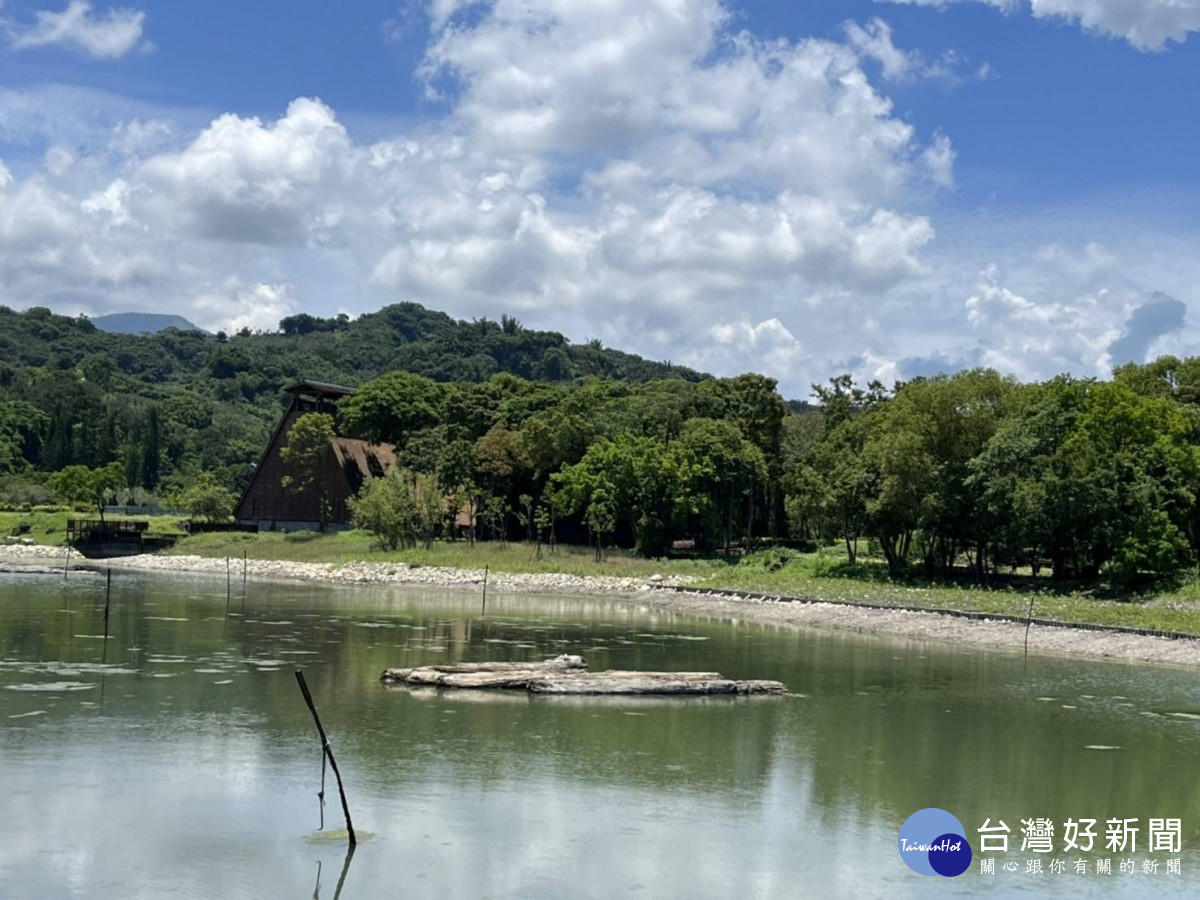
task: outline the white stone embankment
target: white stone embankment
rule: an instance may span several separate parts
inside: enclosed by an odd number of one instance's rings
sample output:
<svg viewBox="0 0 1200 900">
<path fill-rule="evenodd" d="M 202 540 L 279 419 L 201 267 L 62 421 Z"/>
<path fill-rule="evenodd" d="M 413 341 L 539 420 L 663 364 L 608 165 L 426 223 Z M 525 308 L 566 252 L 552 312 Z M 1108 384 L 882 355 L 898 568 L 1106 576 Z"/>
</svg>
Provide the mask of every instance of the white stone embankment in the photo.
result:
<svg viewBox="0 0 1200 900">
<path fill-rule="evenodd" d="M 414 585 L 449 588 L 482 585 L 485 570 L 427 566 L 413 566 L 400 562 L 359 562 L 340 564 L 268 560 L 248 560 L 246 564 L 248 577 L 256 579 L 279 579 L 323 582 L 346 585 Z M 592 576 L 552 573 L 511 573 L 490 572 L 487 577 L 489 590 L 542 593 L 635 594 L 647 588 L 647 578 Z M 73 554 L 72 559 L 82 566 L 99 565 L 117 570 L 225 575 L 226 559 L 186 555 L 168 555 L 148 554 L 91 561 Z M 60 547 L 9 545 L 0 547 L 0 560 L 14 561 L 54 558 L 62 563 L 66 551 Z M 686 585 L 692 579 L 655 576 L 662 585 Z M 234 572 L 241 578 L 242 559 L 233 559 Z"/>
<path fill-rule="evenodd" d="M 661 590 L 662 586 L 686 586 L 688 578 L 655 576 L 651 579 L 543 573 L 515 574 L 491 572 L 487 584 L 497 592 L 601 595 L 661 610 L 717 618 L 734 623 L 755 623 L 803 628 L 820 628 L 921 640 L 949 641 L 962 645 L 1023 650 L 1027 627 L 1022 623 L 971 620 L 933 613 L 859 608 L 829 603 L 789 603 L 732 596 Z M 415 566 L 399 563 L 361 562 L 342 565 L 253 559 L 247 563 L 247 574 L 252 579 L 317 581 L 343 585 L 407 585 L 454 588 L 475 587 L 483 583 L 484 570 Z M 1031 652 L 1087 656 L 1200 667 L 1200 640 L 1176 640 L 1120 633 L 1033 625 L 1029 630 L 1028 645 Z M 103 565 L 118 569 L 154 572 L 224 575 L 226 560 L 193 556 L 142 555 L 104 560 Z M 66 553 L 62 547 L 0 545 L 0 562 L 18 563 L 54 560 L 60 566 Z M 234 569 L 240 578 L 241 560 Z"/>
<path fill-rule="evenodd" d="M 1022 623 L 961 618 L 930 612 L 862 608 L 828 603 L 804 603 L 671 591 L 657 591 L 638 599 L 647 605 L 721 618 L 731 622 L 748 622 L 805 628 L 813 627 L 921 640 L 949 641 L 956 644 L 1024 651 L 1027 625 Z M 1200 666 L 1200 640 L 1172 639 L 1089 629 L 1034 626 L 1029 627 L 1028 644 L 1030 652 L 1099 657 L 1174 665 Z"/>
</svg>

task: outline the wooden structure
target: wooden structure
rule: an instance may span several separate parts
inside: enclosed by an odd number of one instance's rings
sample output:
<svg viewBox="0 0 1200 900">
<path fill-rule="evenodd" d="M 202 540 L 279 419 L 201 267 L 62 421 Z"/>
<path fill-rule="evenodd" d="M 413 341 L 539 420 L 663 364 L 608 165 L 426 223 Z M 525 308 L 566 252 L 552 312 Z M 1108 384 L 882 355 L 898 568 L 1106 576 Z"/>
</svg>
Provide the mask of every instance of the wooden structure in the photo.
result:
<svg viewBox="0 0 1200 900">
<path fill-rule="evenodd" d="M 539 663 L 482 662 L 439 665 L 406 669 L 386 668 L 381 677 L 382 682 L 458 689 L 523 690 L 538 694 L 573 695 L 712 695 L 785 694 L 787 689 L 781 682 L 764 680 L 734 681 L 714 672 L 649 672 L 613 670 L 593 673 L 588 671 L 587 664 L 581 656 L 564 655 Z"/>
<path fill-rule="evenodd" d="M 148 531 L 150 522 L 145 520 L 119 520 L 79 519 L 69 518 L 67 525 L 67 532 L 68 540 L 72 542 L 95 533 L 110 533 L 116 535 L 126 535 L 131 534 L 140 535 Z"/>
<path fill-rule="evenodd" d="M 327 525 L 336 529 L 348 526 L 350 519 L 347 503 L 368 480 L 385 475 L 396 464 L 395 451 L 390 445 L 376 444 L 337 432 L 324 456 L 319 486 L 306 492 L 283 488 L 282 479 L 288 472 L 280 453 L 297 418 L 308 413 L 325 413 L 332 416 L 338 429 L 337 408 L 339 401 L 353 393 L 353 388 L 314 381 L 304 381 L 284 389 L 292 398 L 288 408 L 272 435 L 269 444 L 235 508 L 234 515 L 238 523 L 261 530 L 316 530 L 321 526 L 323 498 L 329 504 Z"/>
<path fill-rule="evenodd" d="M 100 558 L 155 552 L 170 546 L 176 541 L 173 535 L 152 535 L 149 531 L 150 524 L 147 520 L 93 519 L 82 519 L 68 518 L 66 536 L 68 544 L 74 547 L 87 557 Z"/>
</svg>

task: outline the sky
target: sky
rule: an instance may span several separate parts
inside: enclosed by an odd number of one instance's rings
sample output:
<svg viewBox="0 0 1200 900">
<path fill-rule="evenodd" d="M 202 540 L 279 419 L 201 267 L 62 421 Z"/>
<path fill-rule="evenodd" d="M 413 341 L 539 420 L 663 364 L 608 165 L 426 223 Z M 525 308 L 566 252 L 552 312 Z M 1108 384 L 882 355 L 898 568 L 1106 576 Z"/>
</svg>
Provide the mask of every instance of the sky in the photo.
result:
<svg viewBox="0 0 1200 900">
<path fill-rule="evenodd" d="M 292 312 L 359 314 L 408 299 L 462 318 L 516 316 L 527 325 L 724 375 L 763 371 L 791 398 L 841 371 L 884 382 L 985 365 L 1027 380 L 1068 373 L 1106 378 L 1116 364 L 1195 352 L 1200 334 L 1200 110 L 1200 0 L 407 0 L 106 3 L 86 0 L 0 0 L 0 303 L 16 309 L 42 305 L 66 314 L 142 311 L 180 313 L 206 329 L 270 329 Z"/>
</svg>

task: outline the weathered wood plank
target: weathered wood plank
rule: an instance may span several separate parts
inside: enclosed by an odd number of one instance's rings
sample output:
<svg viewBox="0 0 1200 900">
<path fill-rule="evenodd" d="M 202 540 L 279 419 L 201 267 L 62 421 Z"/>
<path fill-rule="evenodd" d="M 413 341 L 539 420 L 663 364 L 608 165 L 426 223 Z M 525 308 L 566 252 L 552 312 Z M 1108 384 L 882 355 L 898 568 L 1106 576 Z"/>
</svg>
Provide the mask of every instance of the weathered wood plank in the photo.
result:
<svg viewBox="0 0 1200 900">
<path fill-rule="evenodd" d="M 787 688 L 780 682 L 763 680 L 735 681 L 715 672 L 647 672 L 616 670 L 597 672 L 587 672 L 587 663 L 581 657 L 565 655 L 538 663 L 513 663 L 499 662 L 465 663 L 414 668 L 389 668 L 381 675 L 384 682 L 427 687 L 468 689 L 521 690 L 539 694 L 572 695 L 704 695 L 727 694 L 784 694 Z"/>
<path fill-rule="evenodd" d="M 608 672 L 591 675 L 532 679 L 528 686 L 530 692 L 540 694 L 587 694 L 591 695 L 612 694 L 644 695 L 651 694 L 683 695 L 688 694 L 737 694 L 737 683 L 731 680 L 719 678 L 695 678 L 663 677 L 667 673 L 645 673 L 652 677 L 634 678 L 626 676 L 611 679 Z"/>
<path fill-rule="evenodd" d="M 436 675 L 452 675 L 482 673 L 511 674 L 527 673 L 532 674 L 587 669 L 587 663 L 581 656 L 563 654 L 557 657 L 540 662 L 486 662 L 442 664 L 413 668 L 388 668 L 382 673 L 381 681 L 400 681 L 417 684 L 441 684 Z"/>
</svg>

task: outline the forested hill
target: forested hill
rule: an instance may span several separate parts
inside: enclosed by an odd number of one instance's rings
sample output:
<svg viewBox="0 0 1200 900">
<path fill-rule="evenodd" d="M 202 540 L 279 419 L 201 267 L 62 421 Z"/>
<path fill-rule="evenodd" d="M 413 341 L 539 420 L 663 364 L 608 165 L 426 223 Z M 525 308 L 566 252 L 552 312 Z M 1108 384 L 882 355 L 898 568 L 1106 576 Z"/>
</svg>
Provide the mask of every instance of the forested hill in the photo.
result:
<svg viewBox="0 0 1200 900">
<path fill-rule="evenodd" d="M 28 470 L 54 471 L 73 464 L 99 465 L 120 459 L 133 482 L 151 489 L 160 478 L 186 469 L 227 472 L 256 459 L 281 409 L 281 387 L 304 378 L 356 385 L 392 370 L 410 371 L 443 382 L 481 382 L 501 372 L 536 381 L 563 382 L 591 375 L 632 382 L 674 377 L 696 382 L 708 377 L 687 369 L 604 348 L 596 341 L 576 346 L 557 333 L 525 329 L 516 319 L 461 321 L 413 303 L 401 303 L 352 319 L 344 315 L 327 319 L 301 314 L 283 319 L 277 332 L 208 333 L 170 329 L 147 336 L 100 331 L 89 319 L 58 316 L 41 307 L 19 312 L 0 307 L 0 475 Z"/>
</svg>

